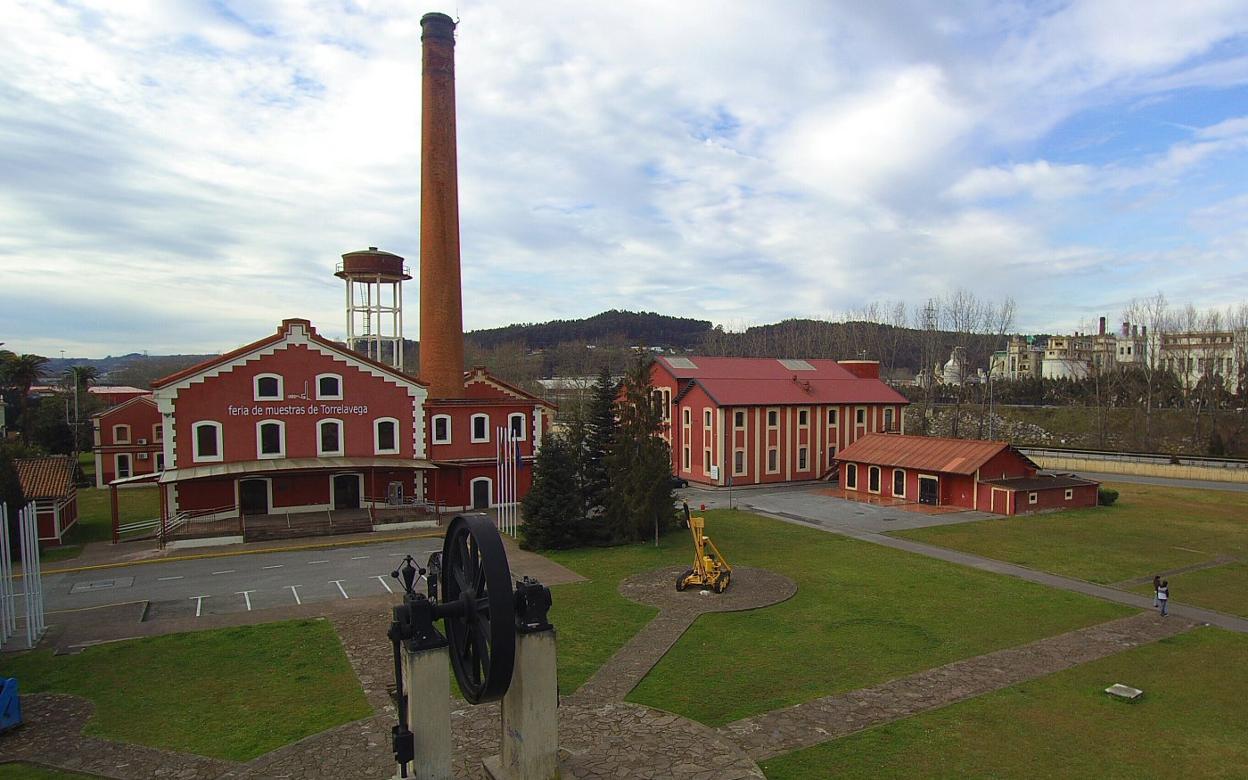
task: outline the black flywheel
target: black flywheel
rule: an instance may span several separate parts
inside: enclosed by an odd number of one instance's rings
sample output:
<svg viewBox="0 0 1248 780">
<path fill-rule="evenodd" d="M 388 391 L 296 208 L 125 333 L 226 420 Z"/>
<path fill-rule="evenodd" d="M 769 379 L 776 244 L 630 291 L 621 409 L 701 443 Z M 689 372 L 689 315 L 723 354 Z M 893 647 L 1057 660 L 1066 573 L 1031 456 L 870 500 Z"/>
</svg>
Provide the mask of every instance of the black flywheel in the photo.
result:
<svg viewBox="0 0 1248 780">
<path fill-rule="evenodd" d="M 455 517 L 446 532 L 441 563 L 441 600 L 452 665 L 461 693 L 473 705 L 501 699 L 511 683 L 515 654 L 515 629 L 513 597 L 510 572 L 502 540 L 492 521 L 486 515 L 468 514 Z"/>
</svg>

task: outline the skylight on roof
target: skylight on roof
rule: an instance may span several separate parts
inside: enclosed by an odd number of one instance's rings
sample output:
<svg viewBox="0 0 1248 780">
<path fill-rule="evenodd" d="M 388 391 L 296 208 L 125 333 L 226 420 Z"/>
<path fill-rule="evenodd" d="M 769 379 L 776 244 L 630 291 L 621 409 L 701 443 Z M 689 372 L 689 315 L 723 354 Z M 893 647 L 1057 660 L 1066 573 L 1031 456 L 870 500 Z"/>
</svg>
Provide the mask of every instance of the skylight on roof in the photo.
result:
<svg viewBox="0 0 1248 780">
<path fill-rule="evenodd" d="M 804 360 L 796 359 L 779 359 L 778 361 L 787 369 L 797 371 L 813 371 L 816 369 L 811 364 Z"/>
<path fill-rule="evenodd" d="M 684 357 L 668 357 L 664 359 L 672 368 L 687 369 L 697 369 L 696 365 L 691 359 Z"/>
</svg>

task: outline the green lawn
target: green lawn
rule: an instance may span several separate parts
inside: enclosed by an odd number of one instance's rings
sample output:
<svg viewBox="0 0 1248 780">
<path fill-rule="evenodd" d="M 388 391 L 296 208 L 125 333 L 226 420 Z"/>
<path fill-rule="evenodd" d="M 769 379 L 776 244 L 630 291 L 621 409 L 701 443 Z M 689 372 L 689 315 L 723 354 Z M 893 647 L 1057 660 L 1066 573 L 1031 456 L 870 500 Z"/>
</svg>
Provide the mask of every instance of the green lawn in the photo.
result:
<svg viewBox="0 0 1248 780">
<path fill-rule="evenodd" d="M 1115 655 L 1053 675 L 776 758 L 762 765 L 768 779 L 785 780 L 832 777 L 843 778 L 1151 778 L 1160 777 L 1243 778 L 1248 764 L 1248 743 L 1243 728 L 1248 718 L 1248 637 L 1209 627 Z M 1102 691 L 1117 681 L 1145 690 L 1142 699 L 1129 703 L 1112 699 Z"/>
<path fill-rule="evenodd" d="M 786 603 L 753 612 L 702 616 L 628 698 L 667 710 L 713 725 L 836 692 L 853 689 L 956 660 L 1129 614 L 1127 608 L 732 510 L 706 511 L 708 532 L 732 564 L 772 569 L 792 577 L 799 585 L 798 595 Z M 631 574 L 685 561 L 693 555 L 686 531 L 667 535 L 660 550 L 646 545 L 551 554 L 551 558 L 593 579 L 590 583 L 554 588 L 554 623 L 559 630 L 561 690 L 572 690 L 640 628 L 654 612 L 623 599 L 616 591 L 619 580 Z"/>
<path fill-rule="evenodd" d="M 112 531 L 109 489 L 85 488 L 77 491 L 79 519 L 65 537 L 66 544 L 59 547 L 43 549 L 41 561 L 52 562 L 78 557 L 85 543 L 111 540 Z M 158 487 L 153 486 L 118 489 L 119 523 L 124 523 L 156 518 L 160 515 Z"/>
<path fill-rule="evenodd" d="M 899 536 L 1095 582 L 1109 584 L 1206 561 L 1223 554 L 1248 558 L 1248 492 L 1184 489 L 1138 484 L 1119 483 L 1110 485 L 1122 494 L 1113 506 L 989 520 L 895 532 Z M 1248 589 L 1239 596 L 1248 600 Z"/>
<path fill-rule="evenodd" d="M 1188 603 L 1231 614 L 1248 617 L 1248 564 L 1239 563 L 1168 576 L 1172 598 L 1177 602 Z M 1151 582 L 1134 588 L 1136 592 L 1151 595 L 1153 591 Z"/>
<path fill-rule="evenodd" d="M 36 651 L 5 658 L 5 673 L 19 679 L 24 694 L 51 691 L 81 695 L 94 701 L 97 711 L 84 730 L 90 735 L 242 762 L 320 731 L 371 715 L 370 708 L 331 625 L 325 620 L 304 620 L 138 639 L 92 647 L 77 655 L 54 657 L 50 651 Z"/>
<path fill-rule="evenodd" d="M 26 763 L 5 763 L 0 765 L 0 780 L 86 780 L 95 776 L 49 769 Z"/>
</svg>

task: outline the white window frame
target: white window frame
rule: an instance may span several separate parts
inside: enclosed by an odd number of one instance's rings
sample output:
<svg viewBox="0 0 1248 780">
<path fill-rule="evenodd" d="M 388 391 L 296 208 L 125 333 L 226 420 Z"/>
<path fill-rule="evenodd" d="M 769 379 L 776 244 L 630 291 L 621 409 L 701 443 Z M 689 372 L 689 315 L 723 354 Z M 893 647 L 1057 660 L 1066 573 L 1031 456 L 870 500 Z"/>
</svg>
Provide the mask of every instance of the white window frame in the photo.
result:
<svg viewBox="0 0 1248 780">
<path fill-rule="evenodd" d="M 113 444 L 125 444 L 127 445 L 132 443 L 132 433 L 130 424 L 117 424 L 112 426 Z M 124 441 L 118 433 L 124 429 L 125 436 Z"/>
<path fill-rule="evenodd" d="M 703 426 L 712 426 L 712 413 L 711 409 L 707 408 L 704 411 L 703 419 L 704 419 Z"/>
<path fill-rule="evenodd" d="M 158 473 L 165 471 L 164 452 L 157 452 L 155 459 L 155 471 Z"/>
<path fill-rule="evenodd" d="M 845 488 L 856 490 L 858 489 L 857 484 L 857 463 L 847 463 L 845 470 Z"/>
<path fill-rule="evenodd" d="M 336 373 L 322 373 L 315 376 L 315 398 L 318 400 L 343 400 L 344 394 L 344 390 L 343 379 L 341 375 Z M 327 378 L 333 378 L 337 380 L 338 386 L 338 391 L 337 395 L 321 394 L 321 380 Z"/>
<path fill-rule="evenodd" d="M 324 418 L 317 421 L 316 428 L 316 444 L 318 457 L 322 457 L 343 456 L 345 452 L 345 426 L 343 420 L 336 418 Z M 326 423 L 334 423 L 338 425 L 338 444 L 339 446 L 337 451 L 327 451 L 323 449 L 322 428 Z"/>
<path fill-rule="evenodd" d="M 119 479 L 131 477 L 135 475 L 134 466 L 134 461 L 129 453 L 116 453 L 114 456 L 114 478 Z M 123 476 L 121 466 L 122 459 L 125 459 L 127 465 L 126 472 Z"/>
<path fill-rule="evenodd" d="M 452 443 L 452 419 L 450 414 L 436 414 L 431 417 L 430 426 L 430 435 L 432 444 L 448 444 Z M 438 439 L 438 423 L 441 419 L 446 421 L 445 432 L 446 434 L 445 438 Z"/>
<path fill-rule="evenodd" d="M 486 443 L 490 442 L 490 426 L 489 415 L 484 413 L 476 413 L 470 416 L 470 443 Z M 477 420 L 484 420 L 483 429 L 484 435 L 480 437 L 477 436 Z"/>
<path fill-rule="evenodd" d="M 253 400 L 258 401 L 277 401 L 284 400 L 284 380 L 281 375 L 272 373 L 263 373 L 253 376 Z M 277 380 L 277 392 L 276 396 L 263 396 L 260 394 L 259 385 L 260 380 L 266 378 L 272 378 Z"/>
<path fill-rule="evenodd" d="M 881 494 L 882 490 L 882 470 L 880 466 L 876 465 L 868 465 L 868 485 L 867 492 L 874 494 Z M 873 491 L 871 487 L 871 478 L 874 473 L 876 487 Z"/>
<path fill-rule="evenodd" d="M 733 449 L 733 476 L 745 476 L 748 472 L 748 466 L 746 454 L 746 450 L 739 448 Z M 738 468 L 738 456 L 740 459 Z"/>
<path fill-rule="evenodd" d="M 286 451 L 285 422 L 281 420 L 271 419 L 256 421 L 256 447 L 257 459 L 273 459 L 284 458 Z M 275 424 L 277 424 L 279 433 L 279 448 L 277 453 L 267 453 L 263 452 L 263 444 L 261 426 Z"/>
<path fill-rule="evenodd" d="M 797 423 L 798 427 L 807 427 L 809 423 L 809 409 L 798 409 L 798 419 Z"/>
<path fill-rule="evenodd" d="M 152 434 L 152 442 L 155 444 L 163 443 L 163 423 L 157 423 L 152 426 L 153 429 Z"/>
<path fill-rule="evenodd" d="M 906 473 L 904 469 L 894 468 L 892 471 L 892 493 L 893 497 L 906 498 Z M 902 474 L 902 492 L 899 493 L 895 492 L 897 484 L 896 478 L 898 474 Z"/>
<path fill-rule="evenodd" d="M 805 446 L 800 446 L 798 449 L 798 461 L 796 470 L 800 472 L 803 471 L 809 471 L 810 469 L 809 449 Z"/>
<path fill-rule="evenodd" d="M 767 447 L 767 467 L 765 473 L 770 474 L 776 474 L 780 473 L 780 466 L 779 447 Z M 773 454 L 775 454 L 775 468 L 772 468 L 771 463 Z"/>
<path fill-rule="evenodd" d="M 1064 500 L 1068 501 L 1073 500 L 1074 492 L 1073 488 L 1066 488 L 1065 491 Z"/>
<path fill-rule="evenodd" d="M 223 437 L 223 427 L 221 423 L 213 420 L 197 421 L 192 426 L 192 440 L 193 462 L 202 463 L 223 461 L 224 442 Z M 217 453 L 213 455 L 204 455 L 200 453 L 199 430 L 205 427 L 212 427 L 216 432 Z"/>
<path fill-rule="evenodd" d="M 827 427 L 833 428 L 839 425 L 839 409 L 834 407 L 828 409 L 828 414 Z"/>
<path fill-rule="evenodd" d="M 747 415 L 745 410 L 734 410 L 734 428 L 738 430 L 743 430 L 746 426 Z"/>
<path fill-rule="evenodd" d="M 511 433 L 514 441 L 523 441 L 527 440 L 527 416 L 523 413 L 510 413 L 508 416 L 508 429 Z M 517 418 L 519 421 L 519 426 L 514 425 Z M 516 435 L 517 426 L 520 434 Z"/>
<path fill-rule="evenodd" d="M 471 509 L 474 505 L 475 485 L 479 482 L 485 482 L 488 486 L 489 491 L 488 496 L 487 507 L 495 506 L 494 489 L 494 480 L 489 477 L 479 476 L 470 480 L 469 485 L 468 505 Z"/>
<path fill-rule="evenodd" d="M 882 414 L 883 421 L 882 421 L 884 432 L 889 432 L 894 429 L 895 417 L 895 410 L 891 407 L 884 407 Z"/>
<path fill-rule="evenodd" d="M 1028 494 L 1028 505 L 1034 505 L 1038 503 L 1038 491 L 1033 491 Z"/>
<path fill-rule="evenodd" d="M 378 455 L 391 454 L 400 454 L 400 435 L 401 427 L 398 420 L 392 417 L 374 419 L 374 453 Z M 387 422 L 394 424 L 394 447 L 391 449 L 382 449 L 380 446 L 380 425 Z"/>
</svg>

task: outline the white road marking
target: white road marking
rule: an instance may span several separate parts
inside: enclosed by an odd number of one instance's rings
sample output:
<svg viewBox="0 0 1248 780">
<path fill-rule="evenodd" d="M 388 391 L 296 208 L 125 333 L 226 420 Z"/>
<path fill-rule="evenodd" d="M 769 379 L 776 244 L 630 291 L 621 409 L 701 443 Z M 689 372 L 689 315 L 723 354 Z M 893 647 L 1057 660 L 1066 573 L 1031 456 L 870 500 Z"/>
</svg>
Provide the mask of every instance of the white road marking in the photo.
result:
<svg viewBox="0 0 1248 780">
<path fill-rule="evenodd" d="M 362 556 L 353 556 L 352 555 L 351 560 L 360 560 L 367 559 L 371 556 L 364 555 Z"/>
<path fill-rule="evenodd" d="M 344 599 L 348 599 L 349 597 L 343 588 L 341 580 L 329 581 L 337 586 Z"/>
<path fill-rule="evenodd" d="M 390 553 L 389 556 L 392 557 L 402 557 L 406 555 L 406 553 L 405 553 L 399 552 L 401 553 Z"/>
<path fill-rule="evenodd" d="M 176 576 L 172 576 L 160 577 L 159 576 L 158 581 L 167 581 L 183 579 L 184 578 L 181 574 Z"/>
<path fill-rule="evenodd" d="M 202 600 L 210 596 L 197 596 L 191 598 L 196 601 L 196 613 L 195 615 L 197 618 L 201 616 L 202 608 Z"/>
<path fill-rule="evenodd" d="M 219 575 L 224 574 L 233 573 L 237 570 L 224 570 L 220 571 L 215 571 L 210 574 L 214 575 Z"/>
<path fill-rule="evenodd" d="M 281 568 L 285 565 L 281 564 L 278 564 L 274 565 L 267 565 L 262 567 L 262 569 L 270 569 Z"/>
<path fill-rule="evenodd" d="M 309 565 L 320 564 L 324 564 L 330 562 L 327 560 L 316 560 L 312 561 L 308 562 Z"/>
<path fill-rule="evenodd" d="M 381 575 L 376 575 L 376 579 L 378 579 L 385 588 L 389 594 L 394 592 L 388 583 L 385 577 Z"/>
<path fill-rule="evenodd" d="M 294 585 L 286 586 L 291 589 L 295 600 L 297 605 L 301 605 L 301 600 L 297 591 L 297 586 Z"/>
<path fill-rule="evenodd" d="M 249 594 L 255 590 L 250 590 L 248 591 L 236 592 L 236 595 L 244 595 L 246 604 L 247 612 L 252 610 Z"/>
</svg>

